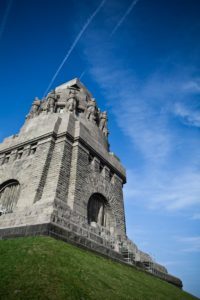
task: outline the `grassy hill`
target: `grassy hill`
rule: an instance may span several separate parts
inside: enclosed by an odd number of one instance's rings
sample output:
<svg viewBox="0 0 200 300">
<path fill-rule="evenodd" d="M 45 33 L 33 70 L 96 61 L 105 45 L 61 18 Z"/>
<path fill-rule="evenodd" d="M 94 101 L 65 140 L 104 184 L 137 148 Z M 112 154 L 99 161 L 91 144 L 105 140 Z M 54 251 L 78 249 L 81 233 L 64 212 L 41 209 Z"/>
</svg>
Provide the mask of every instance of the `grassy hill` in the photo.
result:
<svg viewBox="0 0 200 300">
<path fill-rule="evenodd" d="M 44 300 L 49 299 L 73 299 L 82 300 L 87 299 L 116 300 L 120 299 L 143 300 L 168 300 L 179 299 L 181 300 L 198 299 L 182 291 L 176 287 L 161 280 L 136 269 L 113 261 L 49 237 L 27 237 L 0 241 L 0 300 L 15 299 L 40 299 Z"/>
</svg>

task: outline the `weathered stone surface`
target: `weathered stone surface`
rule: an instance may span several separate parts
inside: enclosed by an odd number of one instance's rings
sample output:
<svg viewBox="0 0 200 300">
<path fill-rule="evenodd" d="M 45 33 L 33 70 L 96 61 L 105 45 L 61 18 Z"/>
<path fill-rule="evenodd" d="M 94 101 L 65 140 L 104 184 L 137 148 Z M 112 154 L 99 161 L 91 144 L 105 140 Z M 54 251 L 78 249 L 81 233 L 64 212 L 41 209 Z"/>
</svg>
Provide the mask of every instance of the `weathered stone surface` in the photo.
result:
<svg viewBox="0 0 200 300">
<path fill-rule="evenodd" d="M 126 171 L 114 153 L 109 152 L 107 120 L 107 112 L 101 112 L 91 94 L 79 80 L 75 79 L 58 87 L 41 100 L 35 98 L 25 122 L 18 135 L 7 138 L 0 146 L 0 236 L 3 237 L 38 234 L 50 234 L 90 248 L 118 259 L 123 257 L 130 264 L 140 264 L 146 269 L 160 277 L 168 278 L 167 270 L 154 262 L 149 255 L 139 250 L 136 245 L 127 238 L 125 220 L 123 196 L 123 185 L 126 181 Z"/>
</svg>

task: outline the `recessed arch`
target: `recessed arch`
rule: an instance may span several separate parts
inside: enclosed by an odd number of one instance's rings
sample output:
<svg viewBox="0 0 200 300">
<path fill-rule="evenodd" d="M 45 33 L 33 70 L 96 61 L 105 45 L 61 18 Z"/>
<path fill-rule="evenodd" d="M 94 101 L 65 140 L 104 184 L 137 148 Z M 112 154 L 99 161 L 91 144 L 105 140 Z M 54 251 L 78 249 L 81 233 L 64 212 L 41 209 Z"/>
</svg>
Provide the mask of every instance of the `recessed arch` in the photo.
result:
<svg viewBox="0 0 200 300">
<path fill-rule="evenodd" d="M 109 230 L 111 230 L 111 228 L 114 228 L 114 223 L 115 225 L 114 219 L 113 212 L 112 214 L 111 208 L 107 200 L 102 194 L 98 193 L 93 193 L 89 199 L 87 208 L 88 224 L 91 225 L 97 224 L 97 225 L 105 227 Z"/>
<path fill-rule="evenodd" d="M 4 182 L 0 185 L 0 214 L 4 213 L 8 213 L 13 211 L 13 210 L 16 205 L 19 198 L 20 190 L 20 184 L 17 180 L 13 179 L 11 179 Z"/>
</svg>

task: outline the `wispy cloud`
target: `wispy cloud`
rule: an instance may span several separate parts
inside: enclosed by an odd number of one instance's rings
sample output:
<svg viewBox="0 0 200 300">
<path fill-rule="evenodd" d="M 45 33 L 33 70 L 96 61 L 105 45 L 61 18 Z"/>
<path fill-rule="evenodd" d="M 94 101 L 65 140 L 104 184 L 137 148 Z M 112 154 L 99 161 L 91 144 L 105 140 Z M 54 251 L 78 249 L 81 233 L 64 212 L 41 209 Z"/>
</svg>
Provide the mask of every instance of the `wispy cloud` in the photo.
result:
<svg viewBox="0 0 200 300">
<path fill-rule="evenodd" d="M 183 104 L 179 102 L 177 103 L 175 103 L 175 107 L 174 111 L 175 115 L 179 117 L 184 124 L 197 127 L 200 127 L 200 110 L 194 110 L 188 107 L 187 107 Z"/>
<path fill-rule="evenodd" d="M 13 1 L 14 0 L 11 0 L 7 1 L 7 4 L 6 9 L 4 15 L 0 24 L 0 41 L 2 37 L 5 29 L 6 25 L 11 9 Z"/>
<path fill-rule="evenodd" d="M 186 83 L 185 84 L 183 87 L 184 90 L 189 92 L 192 93 L 200 93 L 200 78 L 198 77 L 192 80 L 190 80 Z"/>
<path fill-rule="evenodd" d="M 192 236 L 188 237 L 178 237 L 176 238 L 179 243 L 180 241 L 183 245 L 182 251 L 185 252 L 200 252 L 200 236 Z"/>
<path fill-rule="evenodd" d="M 53 76 L 44 94 L 44 96 L 45 96 L 51 87 L 56 78 L 60 72 L 62 68 L 69 58 L 71 54 L 81 38 L 84 33 L 92 21 L 96 16 L 107 0 L 103 0 L 100 4 L 91 15 L 83 26 L 78 34 L 70 47 L 61 63 Z"/>
<path fill-rule="evenodd" d="M 114 63 L 109 69 L 98 67 L 90 69 L 91 74 L 98 82 L 104 91 L 115 114 L 119 126 L 124 134 L 128 136 L 133 144 L 138 150 L 145 162 L 142 169 L 128 171 L 128 182 L 125 188 L 125 197 L 131 204 L 131 201 L 142 201 L 147 207 L 155 209 L 179 210 L 188 207 L 200 204 L 200 174 L 199 170 L 200 162 L 200 157 L 196 150 L 200 145 L 199 141 L 193 141 L 191 136 L 182 135 L 173 128 L 170 122 L 172 115 L 177 118 L 177 112 L 172 109 L 177 98 L 188 96 L 188 90 L 186 95 L 182 86 L 183 82 L 181 76 L 176 81 L 173 76 L 167 80 L 158 74 L 152 76 L 143 83 L 137 81 L 128 69 L 125 71 L 120 69 L 113 71 Z M 192 109 L 190 115 L 190 122 L 193 126 L 197 126 L 197 115 L 194 114 L 192 119 Z M 195 123 L 194 116 L 196 116 Z"/>
<path fill-rule="evenodd" d="M 193 214 L 191 219 L 194 220 L 200 220 L 200 213 L 197 213 Z"/>
<path fill-rule="evenodd" d="M 198 171 L 186 169 L 184 174 L 181 169 L 179 172 L 174 173 L 169 171 L 167 173 L 157 169 L 156 174 L 154 169 L 147 171 L 149 172 L 143 174 L 142 178 L 137 172 L 133 172 L 132 170 L 127 172 L 128 180 L 124 190 L 125 194 L 125 198 L 130 204 L 135 202 L 144 203 L 146 207 L 153 209 L 159 209 L 161 208 L 174 211 L 187 208 L 196 205 L 200 205 L 200 189 L 199 185 L 200 179 L 200 175 Z"/>
<path fill-rule="evenodd" d="M 155 164 L 166 159 L 171 153 L 179 142 L 181 137 L 177 138 L 176 134 L 169 125 L 171 114 L 177 117 L 181 112 L 178 108 L 178 106 L 174 109 L 177 97 L 186 97 L 182 88 L 182 78 L 175 80 L 174 76 L 167 79 L 160 74 L 154 74 L 145 81 L 141 82 L 135 79 L 130 70 L 124 70 L 113 61 L 105 67 L 94 67 L 90 69 L 90 73 L 98 82 L 104 90 L 111 104 L 119 125 L 123 132 L 131 138 L 131 140 L 148 160 L 153 160 Z M 191 110 L 190 115 L 187 110 L 187 119 L 190 124 L 197 126 L 198 124 L 199 112 L 194 112 Z M 94 63 L 98 66 L 100 63 Z"/>
<path fill-rule="evenodd" d="M 128 63 L 126 58 L 119 60 L 113 50 L 115 45 L 109 41 L 98 51 L 101 39 L 90 31 L 91 42 L 87 40 L 85 44 L 85 55 L 89 63 L 88 73 L 97 83 L 108 100 L 107 104 L 114 114 L 119 127 L 132 145 L 133 156 L 136 163 L 131 165 L 127 174 L 128 182 L 125 187 L 125 199 L 130 204 L 137 201 L 152 209 L 163 209 L 176 211 L 200 205 L 200 155 L 198 150 L 200 146 L 200 141 L 197 137 L 197 132 L 192 130 L 199 126 L 199 108 L 197 99 L 199 80 L 193 68 L 184 66 L 184 71 L 179 67 L 169 71 L 164 66 L 156 69 L 141 80 L 135 74 L 132 68 L 127 67 Z M 138 168 L 137 160 L 142 162 Z M 191 132 L 185 132 L 186 127 Z M 169 56 L 166 63 L 168 65 Z"/>
<path fill-rule="evenodd" d="M 118 29 L 122 24 L 131 12 L 134 7 L 138 2 L 140 0 L 136 0 L 132 1 L 132 2 L 122 17 L 116 25 L 112 31 L 110 36 L 112 37 L 116 32 Z"/>
</svg>

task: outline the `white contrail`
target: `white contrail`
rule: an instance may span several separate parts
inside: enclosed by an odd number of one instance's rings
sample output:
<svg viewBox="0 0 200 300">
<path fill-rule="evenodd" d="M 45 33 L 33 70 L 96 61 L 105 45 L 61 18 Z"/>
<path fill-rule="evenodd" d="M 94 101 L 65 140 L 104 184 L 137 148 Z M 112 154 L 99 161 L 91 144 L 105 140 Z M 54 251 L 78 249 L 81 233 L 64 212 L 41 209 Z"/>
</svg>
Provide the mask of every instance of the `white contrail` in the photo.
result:
<svg viewBox="0 0 200 300">
<path fill-rule="evenodd" d="M 122 17 L 116 25 L 111 33 L 110 37 L 112 37 L 112 36 L 117 30 L 119 28 L 126 18 L 130 13 L 139 0 L 134 0 L 128 8 L 124 15 Z"/>
<path fill-rule="evenodd" d="M 6 6 L 6 10 L 4 16 L 0 25 L 0 41 L 3 34 L 7 20 L 8 17 L 10 12 L 13 0 L 10 0 L 8 3 L 7 8 Z"/>
<path fill-rule="evenodd" d="M 85 69 L 81 74 L 79 78 L 81 80 L 87 71 L 87 69 Z"/>
<path fill-rule="evenodd" d="M 79 41 L 83 34 L 90 24 L 101 8 L 105 3 L 108 0 L 103 0 L 93 13 L 88 19 L 84 25 L 81 30 L 78 34 L 71 46 L 64 58 L 54 75 L 51 80 L 44 94 L 45 95 L 46 95 L 53 83 L 55 79 L 58 75 L 63 66 L 70 56 L 75 47 Z"/>
<path fill-rule="evenodd" d="M 126 18 L 130 13 L 139 0 L 134 0 L 128 8 L 124 15 L 123 16 L 117 24 L 113 30 L 110 35 L 110 39 L 111 38 L 113 34 L 114 34 L 124 21 Z M 88 69 L 84 70 L 81 74 L 79 78 L 81 80 L 87 71 L 87 70 Z"/>
</svg>

